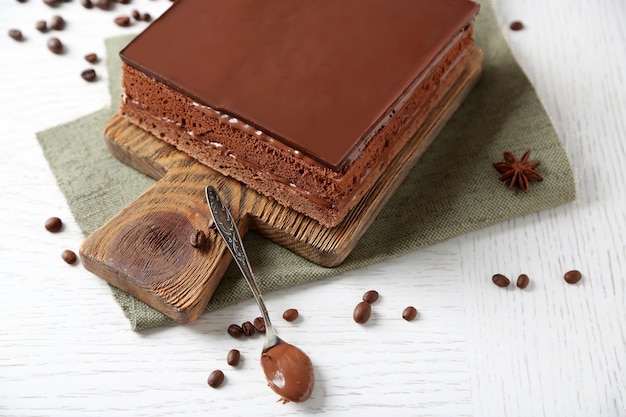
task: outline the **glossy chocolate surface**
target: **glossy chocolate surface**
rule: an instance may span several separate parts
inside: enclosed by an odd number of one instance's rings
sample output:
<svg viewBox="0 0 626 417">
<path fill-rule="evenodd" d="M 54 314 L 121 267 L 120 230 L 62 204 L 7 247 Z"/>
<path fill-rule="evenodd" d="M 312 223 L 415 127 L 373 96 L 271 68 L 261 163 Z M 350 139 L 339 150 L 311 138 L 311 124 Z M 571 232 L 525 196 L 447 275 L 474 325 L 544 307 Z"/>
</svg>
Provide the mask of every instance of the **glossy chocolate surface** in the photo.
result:
<svg viewBox="0 0 626 417">
<path fill-rule="evenodd" d="M 306 401 L 311 395 L 314 385 L 314 372 L 310 359 L 305 353 L 295 346 L 288 343 L 280 343 L 262 354 L 261 359 L 261 364 L 265 375 L 269 385 L 275 392 L 281 396 L 283 400 L 298 402 Z"/>
<path fill-rule="evenodd" d="M 353 158 L 358 145 L 367 140 L 388 116 L 407 90 L 442 49 L 477 13 L 478 5 L 467 0 L 324 0 L 313 2 L 274 0 L 267 2 L 252 0 L 179 0 L 120 53 L 124 61 L 201 104 L 238 119 L 300 151 L 328 167 L 336 169 Z"/>
</svg>

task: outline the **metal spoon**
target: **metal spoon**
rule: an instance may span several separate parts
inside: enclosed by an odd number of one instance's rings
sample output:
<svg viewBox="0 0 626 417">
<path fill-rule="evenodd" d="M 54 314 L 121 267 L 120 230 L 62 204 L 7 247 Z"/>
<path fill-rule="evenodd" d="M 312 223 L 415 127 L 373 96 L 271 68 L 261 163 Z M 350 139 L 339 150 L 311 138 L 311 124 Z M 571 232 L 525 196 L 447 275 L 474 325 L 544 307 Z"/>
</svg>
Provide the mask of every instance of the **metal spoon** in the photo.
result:
<svg viewBox="0 0 626 417">
<path fill-rule="evenodd" d="M 225 242 L 251 290 L 261 312 L 266 327 L 265 340 L 262 351 L 261 363 L 270 387 L 286 401 L 302 402 L 310 397 L 314 383 L 314 374 L 310 359 L 303 351 L 279 338 L 273 327 L 266 307 L 255 279 L 240 236 L 236 225 L 230 212 L 214 187 L 207 186 L 205 191 L 207 202 L 217 230 Z"/>
</svg>

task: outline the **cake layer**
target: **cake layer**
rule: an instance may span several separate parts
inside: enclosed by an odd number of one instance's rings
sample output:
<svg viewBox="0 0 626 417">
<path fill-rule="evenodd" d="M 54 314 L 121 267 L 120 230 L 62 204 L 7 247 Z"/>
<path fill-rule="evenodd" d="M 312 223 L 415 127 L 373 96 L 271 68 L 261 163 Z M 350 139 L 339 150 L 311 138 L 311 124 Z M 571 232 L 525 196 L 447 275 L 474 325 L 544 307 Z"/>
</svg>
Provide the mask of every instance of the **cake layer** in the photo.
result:
<svg viewBox="0 0 626 417">
<path fill-rule="evenodd" d="M 355 10 L 350 10 L 351 1 L 332 3 L 323 1 L 310 6 L 288 0 L 277 0 L 262 8 L 255 2 L 235 0 L 227 5 L 209 0 L 186 0 L 178 3 L 122 51 L 124 95 L 121 110 L 127 119 L 223 174 L 237 179 L 259 192 L 330 227 L 337 225 L 378 178 L 464 69 L 473 47 L 473 22 L 478 6 L 466 0 L 399 0 L 388 4 L 382 0 L 361 0 Z M 208 4 L 216 6 L 202 26 L 196 15 L 206 12 Z M 221 49 L 214 50 L 214 37 L 220 40 Z M 327 36 L 328 29 L 335 34 L 332 42 Z M 257 22 L 248 21 L 254 10 Z M 298 46 L 309 52 L 301 56 Z"/>
<path fill-rule="evenodd" d="M 125 95 L 122 106 L 122 114 L 129 120 L 222 173 L 233 177 L 283 204 L 307 215 L 330 227 L 335 226 L 360 199 L 410 137 L 440 98 L 463 70 L 473 44 L 471 24 L 458 35 L 439 55 L 414 86 L 412 93 L 394 112 L 394 117 L 381 127 L 364 147 L 360 157 L 338 172 L 323 166 L 313 159 L 298 153 L 278 140 L 230 116 L 198 103 L 131 67 L 124 65 L 124 83 Z"/>
<path fill-rule="evenodd" d="M 358 157 L 364 141 L 368 141 L 405 95 L 408 89 L 464 26 L 471 22 L 478 9 L 477 5 L 468 0 L 357 0 L 303 2 L 284 0 L 261 2 L 254 0 L 184 0 L 176 3 L 122 51 L 121 58 L 129 65 L 197 102 L 245 123 L 307 155 L 335 171 Z"/>
</svg>

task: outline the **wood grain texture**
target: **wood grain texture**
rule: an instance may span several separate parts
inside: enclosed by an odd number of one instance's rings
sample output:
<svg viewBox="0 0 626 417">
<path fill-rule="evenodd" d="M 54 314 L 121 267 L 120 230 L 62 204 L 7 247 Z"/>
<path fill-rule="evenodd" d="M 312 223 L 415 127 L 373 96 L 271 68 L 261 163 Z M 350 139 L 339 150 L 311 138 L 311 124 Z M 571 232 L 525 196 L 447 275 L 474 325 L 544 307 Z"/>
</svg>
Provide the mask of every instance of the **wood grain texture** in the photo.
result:
<svg viewBox="0 0 626 417">
<path fill-rule="evenodd" d="M 475 49 L 466 68 L 419 127 L 416 132 L 365 196 L 338 226 L 329 228 L 258 193 L 233 179 L 227 178 L 130 123 L 119 114 L 114 115 L 105 128 L 104 132 L 108 147 L 117 158 L 138 170 L 158 180 L 156 184 L 87 238 L 80 247 L 81 260 L 87 269 L 180 323 L 192 322 L 203 312 L 231 260 L 230 254 L 218 234 L 208 228 L 209 214 L 203 192 L 207 184 L 216 187 L 232 212 L 242 237 L 250 229 L 286 248 L 320 265 L 331 267 L 340 264 L 349 254 L 391 196 L 479 79 L 482 70 L 483 54 L 479 49 Z M 196 250 L 189 244 L 189 235 L 199 229 L 209 237 L 208 250 Z"/>
<path fill-rule="evenodd" d="M 264 383 L 258 360 L 262 338 L 233 339 L 225 333 L 225 327 L 259 315 L 252 300 L 212 312 L 187 325 L 134 333 L 112 297 L 108 285 L 79 266 L 68 266 L 59 258 L 62 249 L 76 249 L 83 238 L 35 140 L 34 132 L 97 110 L 109 103 L 106 71 L 97 63 L 99 82 L 86 84 L 80 77 L 86 52 L 104 53 L 102 38 L 143 28 L 139 22 L 130 28 L 116 27 L 111 18 L 136 8 L 156 16 L 171 3 L 166 0 L 135 0 L 129 5 L 116 4 L 116 11 L 86 10 L 76 0 L 51 9 L 40 1 L 17 2 L 0 0 L 0 117 L 2 122 L 0 178 L 0 295 L 0 416 L 243 416 L 300 416 L 308 414 L 335 416 L 430 416 L 523 417 L 531 416 L 618 417 L 626 416 L 626 216 L 623 162 L 626 158 L 626 47 L 626 3 L 621 0 L 493 0 L 500 26 L 548 112 L 567 150 L 578 184 L 578 200 L 572 204 L 504 222 L 395 259 L 320 282 L 270 294 L 265 299 L 280 335 L 307 351 L 316 368 L 318 385 L 310 403 L 281 405 Z M 56 33 L 69 48 L 65 56 L 52 55 L 44 46 L 48 35 L 35 31 L 34 22 L 60 13 L 69 24 L 65 31 Z M 381 295 L 366 326 L 358 326 L 350 318 L 354 307 L 366 290 L 377 289 Z M 532 282 L 526 290 L 496 288 L 489 279 L 496 271 L 515 278 L 521 272 L 528 274 Z M 216 391 L 205 385 L 210 372 L 219 367 L 227 374 L 224 385 Z M 44 220 L 53 214 L 65 220 L 64 231 L 53 235 L 43 229 Z M 565 285 L 561 274 L 574 266 L 585 275 L 577 286 Z M 406 305 L 416 305 L 421 318 L 410 323 L 398 318 Z M 227 367 L 224 357 L 232 347 L 243 352 L 238 368 Z M 12 27 L 21 28 L 28 41 L 17 44 L 5 34 Z M 281 320 L 283 310 L 298 307 L 301 317 L 291 324 Z M 511 33 L 507 25 L 514 19 L 525 22 L 525 30 Z"/>
</svg>

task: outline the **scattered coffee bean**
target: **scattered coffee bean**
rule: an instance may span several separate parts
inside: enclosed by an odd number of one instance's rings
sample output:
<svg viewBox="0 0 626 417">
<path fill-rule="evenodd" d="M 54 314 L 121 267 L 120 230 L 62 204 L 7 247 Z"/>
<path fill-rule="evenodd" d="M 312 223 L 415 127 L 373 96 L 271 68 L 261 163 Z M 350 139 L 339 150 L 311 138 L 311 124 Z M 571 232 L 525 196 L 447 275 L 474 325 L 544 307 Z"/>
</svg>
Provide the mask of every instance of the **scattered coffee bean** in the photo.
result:
<svg viewBox="0 0 626 417">
<path fill-rule="evenodd" d="M 97 63 L 99 60 L 98 55 L 94 53 L 90 53 L 86 55 L 85 56 L 84 58 L 87 62 L 92 63 Z"/>
<path fill-rule="evenodd" d="M 366 292 L 363 295 L 362 299 L 366 302 L 371 304 L 377 301 L 379 297 L 379 293 L 374 290 L 370 290 Z"/>
<path fill-rule="evenodd" d="M 77 259 L 77 257 L 76 253 L 71 250 L 67 249 L 63 251 L 61 255 L 63 260 L 68 264 L 72 264 L 76 263 Z"/>
<path fill-rule="evenodd" d="M 365 323 L 369 320 L 371 313 L 371 304 L 365 301 L 360 301 L 356 306 L 353 313 L 353 318 L 355 322 L 361 324 Z"/>
<path fill-rule="evenodd" d="M 92 82 L 96 80 L 97 79 L 97 75 L 95 70 L 93 69 L 87 69 L 81 72 L 81 76 L 85 81 Z"/>
<path fill-rule="evenodd" d="M 245 321 L 247 322 L 242 323 L 241 327 L 245 336 L 252 336 L 255 332 L 255 328 L 251 322 L 249 321 Z"/>
<path fill-rule="evenodd" d="M 39 20 L 38 22 L 37 20 L 35 27 L 39 32 L 44 33 L 48 31 L 48 29 L 47 22 L 44 20 Z"/>
<path fill-rule="evenodd" d="M 131 13 L 131 16 L 136 20 L 141 20 L 141 15 L 139 11 L 135 9 L 133 9 Z"/>
<path fill-rule="evenodd" d="M 263 317 L 258 317 L 253 320 L 253 325 L 257 332 L 261 333 L 265 333 L 266 332 L 266 328 L 265 321 Z"/>
<path fill-rule="evenodd" d="M 232 349 L 228 352 L 227 357 L 227 361 L 228 365 L 235 366 L 237 366 L 240 360 L 240 351 L 236 349 Z"/>
<path fill-rule="evenodd" d="M 564 274 L 564 279 L 567 283 L 571 284 L 575 284 L 578 282 L 582 279 L 582 275 L 580 271 L 576 270 L 572 270 L 567 272 Z"/>
<path fill-rule="evenodd" d="M 103 10 L 111 10 L 113 7 L 113 2 L 110 0 L 95 0 L 94 5 L 96 7 Z"/>
<path fill-rule="evenodd" d="M 297 309 L 291 308 L 289 309 L 287 309 L 283 314 L 283 319 L 289 322 L 291 322 L 297 319 L 299 315 L 299 313 Z"/>
<path fill-rule="evenodd" d="M 529 277 L 525 274 L 521 274 L 518 278 L 516 284 L 518 288 L 523 289 L 527 287 L 529 283 Z"/>
<path fill-rule="evenodd" d="M 127 16 L 119 16 L 114 19 L 114 23 L 118 25 L 118 26 L 125 27 L 130 26 L 131 22 L 130 18 Z"/>
<path fill-rule="evenodd" d="M 146 21 L 144 22 L 149 22 L 153 19 L 152 18 L 150 14 L 146 12 L 141 15 L 141 20 Z"/>
<path fill-rule="evenodd" d="M 516 31 L 522 30 L 524 27 L 523 23 L 520 21 L 514 21 L 510 23 L 510 26 L 509 26 L 511 30 Z"/>
<path fill-rule="evenodd" d="M 28 0 L 16 0 L 20 3 L 24 3 Z"/>
<path fill-rule="evenodd" d="M 62 228 L 63 224 L 61 219 L 57 217 L 51 217 L 46 220 L 44 225 L 46 229 L 50 232 L 54 233 L 59 232 Z"/>
<path fill-rule="evenodd" d="M 208 385 L 213 388 L 217 388 L 218 387 L 223 383 L 224 379 L 224 375 L 222 371 L 220 370 L 215 370 L 210 373 L 210 374 L 207 381 Z"/>
<path fill-rule="evenodd" d="M 65 20 L 60 16 L 56 15 L 51 18 L 49 27 L 54 30 L 62 30 L 65 28 L 66 24 Z"/>
<path fill-rule="evenodd" d="M 45 4 L 51 7 L 55 7 L 59 5 L 61 2 L 57 0 L 43 0 L 44 4 Z"/>
<path fill-rule="evenodd" d="M 497 274 L 493 275 L 492 280 L 494 284 L 500 287 L 506 287 L 510 284 L 510 280 L 505 276 L 501 274 Z"/>
<path fill-rule="evenodd" d="M 201 230 L 197 230 L 192 233 L 191 234 L 189 239 L 191 244 L 194 248 L 203 249 L 207 241 L 207 239 L 205 233 Z"/>
<path fill-rule="evenodd" d="M 64 47 L 62 43 L 58 38 L 55 37 L 51 38 L 47 41 L 47 46 L 50 51 L 56 54 L 62 54 L 64 51 Z"/>
<path fill-rule="evenodd" d="M 116 0 L 117 2 L 118 3 L 123 4 L 127 4 L 131 3 L 131 0 Z"/>
<path fill-rule="evenodd" d="M 86 8 L 89 9 L 93 8 L 93 4 L 91 0 L 81 0 L 81 5 Z"/>
<path fill-rule="evenodd" d="M 227 331 L 229 335 L 235 338 L 239 338 L 243 335 L 243 331 L 242 327 L 236 324 L 232 324 L 228 327 Z"/>
<path fill-rule="evenodd" d="M 408 306 L 403 310 L 402 315 L 403 319 L 407 321 L 411 321 L 415 319 L 417 317 L 418 313 L 415 307 L 411 306 Z"/>
<path fill-rule="evenodd" d="M 23 35 L 21 31 L 17 29 L 11 29 L 8 31 L 8 35 L 13 39 L 17 41 L 21 41 L 24 39 Z"/>
</svg>

